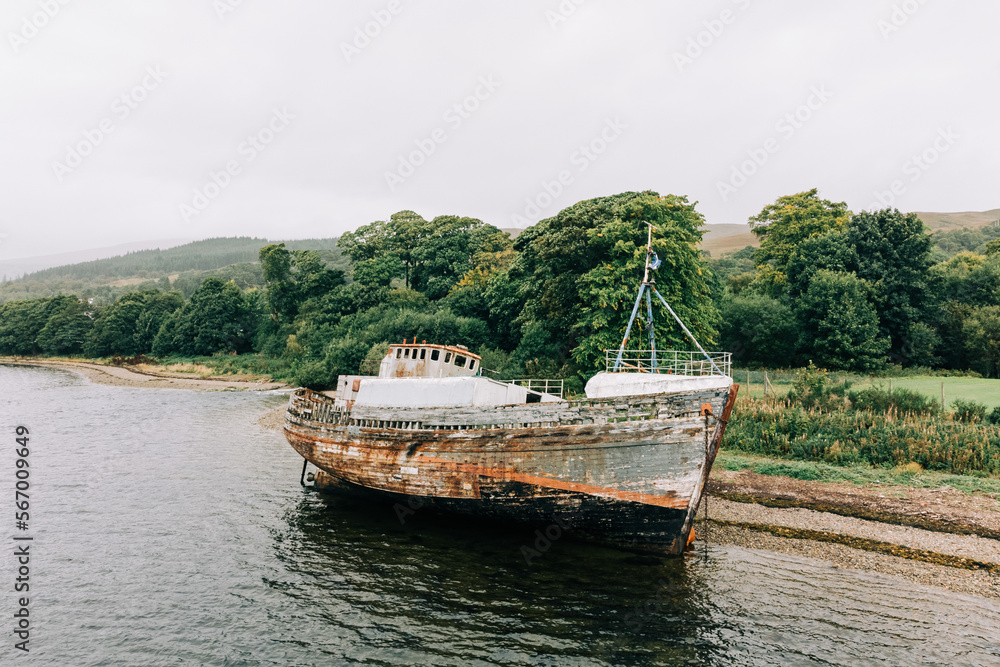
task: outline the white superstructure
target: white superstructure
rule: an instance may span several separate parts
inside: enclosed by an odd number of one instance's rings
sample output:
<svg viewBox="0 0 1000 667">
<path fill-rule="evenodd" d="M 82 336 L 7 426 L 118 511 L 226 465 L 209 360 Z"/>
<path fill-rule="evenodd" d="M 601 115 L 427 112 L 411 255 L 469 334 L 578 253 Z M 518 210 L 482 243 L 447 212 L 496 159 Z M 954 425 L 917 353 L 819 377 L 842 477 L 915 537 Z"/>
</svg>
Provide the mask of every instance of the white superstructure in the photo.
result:
<svg viewBox="0 0 1000 667">
<path fill-rule="evenodd" d="M 481 357 L 462 346 L 447 346 L 415 342 L 392 345 L 379 365 L 378 376 L 346 375 L 339 376 L 337 392 L 329 395 L 342 407 L 428 408 L 433 407 L 479 407 L 562 401 L 560 397 L 530 389 L 516 384 L 501 382 L 481 376 Z"/>
</svg>

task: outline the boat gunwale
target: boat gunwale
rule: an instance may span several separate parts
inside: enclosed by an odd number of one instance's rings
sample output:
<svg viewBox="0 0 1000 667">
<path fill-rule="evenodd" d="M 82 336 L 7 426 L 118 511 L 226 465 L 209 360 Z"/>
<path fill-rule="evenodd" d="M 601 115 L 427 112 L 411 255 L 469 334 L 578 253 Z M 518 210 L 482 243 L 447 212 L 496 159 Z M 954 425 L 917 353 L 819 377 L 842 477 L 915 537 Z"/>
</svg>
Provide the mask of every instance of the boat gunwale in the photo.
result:
<svg viewBox="0 0 1000 667">
<path fill-rule="evenodd" d="M 645 424 L 703 415 L 704 404 L 676 412 L 667 417 L 661 417 L 658 408 L 648 413 L 617 415 L 603 422 L 577 423 L 560 423 L 552 418 L 529 421 L 506 422 L 499 420 L 491 424 L 462 424 L 450 425 L 432 424 L 430 428 L 424 427 L 422 419 L 373 420 L 352 418 L 353 407 L 345 410 L 337 406 L 334 399 L 323 393 L 304 388 L 293 391 L 285 417 L 285 422 L 320 431 L 332 429 L 346 429 L 349 434 L 360 434 L 362 430 L 368 434 L 385 433 L 402 434 L 413 433 L 449 435 L 463 433 L 481 433 L 496 437 L 503 433 L 517 434 L 523 432 L 551 431 L 555 436 L 560 433 L 558 429 L 571 429 L 583 427 L 619 427 L 630 424 Z M 720 401 L 725 406 L 727 396 L 733 385 L 725 387 L 586 399 L 559 402 L 514 404 L 476 408 L 484 415 L 496 414 L 501 410 L 552 410 L 556 405 L 569 410 L 595 408 L 618 408 L 624 405 L 630 410 L 642 406 L 655 406 L 674 397 L 693 394 L 712 395 L 712 401 Z M 324 421 L 309 418 L 291 411 L 296 398 L 316 402 L 340 414 L 347 421 Z M 469 414 L 470 406 L 428 408 L 397 408 L 398 410 L 437 411 L 447 415 L 448 410 L 459 414 Z M 349 421 L 399 422 L 421 424 L 419 428 L 390 427 L 356 424 Z M 433 428 L 436 426 L 450 426 L 447 428 Z"/>
</svg>

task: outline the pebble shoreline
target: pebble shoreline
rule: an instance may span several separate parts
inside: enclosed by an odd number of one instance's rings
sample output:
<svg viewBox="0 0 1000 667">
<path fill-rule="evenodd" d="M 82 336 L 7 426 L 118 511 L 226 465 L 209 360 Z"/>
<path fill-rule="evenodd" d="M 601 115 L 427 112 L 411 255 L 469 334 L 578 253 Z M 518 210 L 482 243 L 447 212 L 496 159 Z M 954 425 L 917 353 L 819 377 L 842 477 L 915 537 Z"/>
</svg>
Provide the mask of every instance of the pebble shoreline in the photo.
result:
<svg viewBox="0 0 1000 667">
<path fill-rule="evenodd" d="M 740 503 L 718 498 L 710 498 L 708 502 L 710 520 L 746 524 L 757 524 L 823 532 L 881 542 L 987 563 L 1000 564 L 1000 542 L 974 535 L 959 535 L 885 523 L 802 508 L 773 508 L 751 503 Z"/>
<path fill-rule="evenodd" d="M 707 532 L 703 520 L 696 522 L 697 540 L 692 547 L 696 552 L 704 539 L 710 544 L 739 546 L 750 549 L 776 552 L 812 558 L 829 562 L 832 566 L 880 573 L 899 577 L 916 583 L 944 588 L 954 592 L 995 599 L 1000 599 L 1000 575 L 980 570 L 969 570 L 902 558 L 827 542 L 781 537 L 736 526 L 720 525 L 709 522 Z M 710 503 L 722 502 L 713 498 Z"/>
</svg>

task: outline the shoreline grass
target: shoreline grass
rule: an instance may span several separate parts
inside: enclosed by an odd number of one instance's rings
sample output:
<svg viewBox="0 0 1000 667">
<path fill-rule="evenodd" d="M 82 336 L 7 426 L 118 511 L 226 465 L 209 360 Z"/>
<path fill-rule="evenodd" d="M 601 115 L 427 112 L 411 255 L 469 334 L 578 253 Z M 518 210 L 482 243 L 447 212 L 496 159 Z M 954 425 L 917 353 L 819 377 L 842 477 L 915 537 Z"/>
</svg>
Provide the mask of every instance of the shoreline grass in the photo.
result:
<svg viewBox="0 0 1000 667">
<path fill-rule="evenodd" d="M 1000 474 L 1000 425 L 955 420 L 946 415 L 906 412 L 896 409 L 854 409 L 847 397 L 828 394 L 820 405 L 805 407 L 783 398 L 747 398 L 737 403 L 727 436 L 728 449 L 752 455 L 841 465 L 862 465 L 887 468 L 914 463 L 927 470 L 971 476 Z"/>
<path fill-rule="evenodd" d="M 933 471 L 921 470 L 914 466 L 896 466 L 892 468 L 882 468 L 859 465 L 840 466 L 816 461 L 801 461 L 749 455 L 724 449 L 719 452 L 713 468 L 735 472 L 745 470 L 768 476 L 783 476 L 802 481 L 812 481 L 824 483 L 845 483 L 869 487 L 939 488 L 946 486 L 968 494 L 984 494 L 1000 500 L 1000 477 L 964 475 Z"/>
</svg>

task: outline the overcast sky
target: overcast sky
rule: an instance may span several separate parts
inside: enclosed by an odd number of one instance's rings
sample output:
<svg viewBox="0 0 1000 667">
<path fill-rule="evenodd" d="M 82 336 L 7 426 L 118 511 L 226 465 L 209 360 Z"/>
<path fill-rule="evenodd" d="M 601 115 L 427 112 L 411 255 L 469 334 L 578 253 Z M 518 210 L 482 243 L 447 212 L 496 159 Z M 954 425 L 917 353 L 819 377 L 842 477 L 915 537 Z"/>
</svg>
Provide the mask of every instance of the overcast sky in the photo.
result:
<svg viewBox="0 0 1000 667">
<path fill-rule="evenodd" d="M 428 218 L 445 213 L 472 216 L 501 227 L 522 226 L 585 198 L 643 189 L 687 195 L 712 224 L 742 222 L 779 196 L 818 187 L 822 196 L 859 210 L 893 202 L 902 210 L 985 210 L 1000 207 L 1000 128 L 998 102 L 1000 4 L 994 0 L 688 1 L 507 0 L 503 2 L 378 0 L 356 2 L 249 0 L 4 0 L 0 13 L 0 179 L 0 259 L 40 255 L 141 240 L 251 235 L 273 238 L 330 237 L 409 208 Z"/>
</svg>

